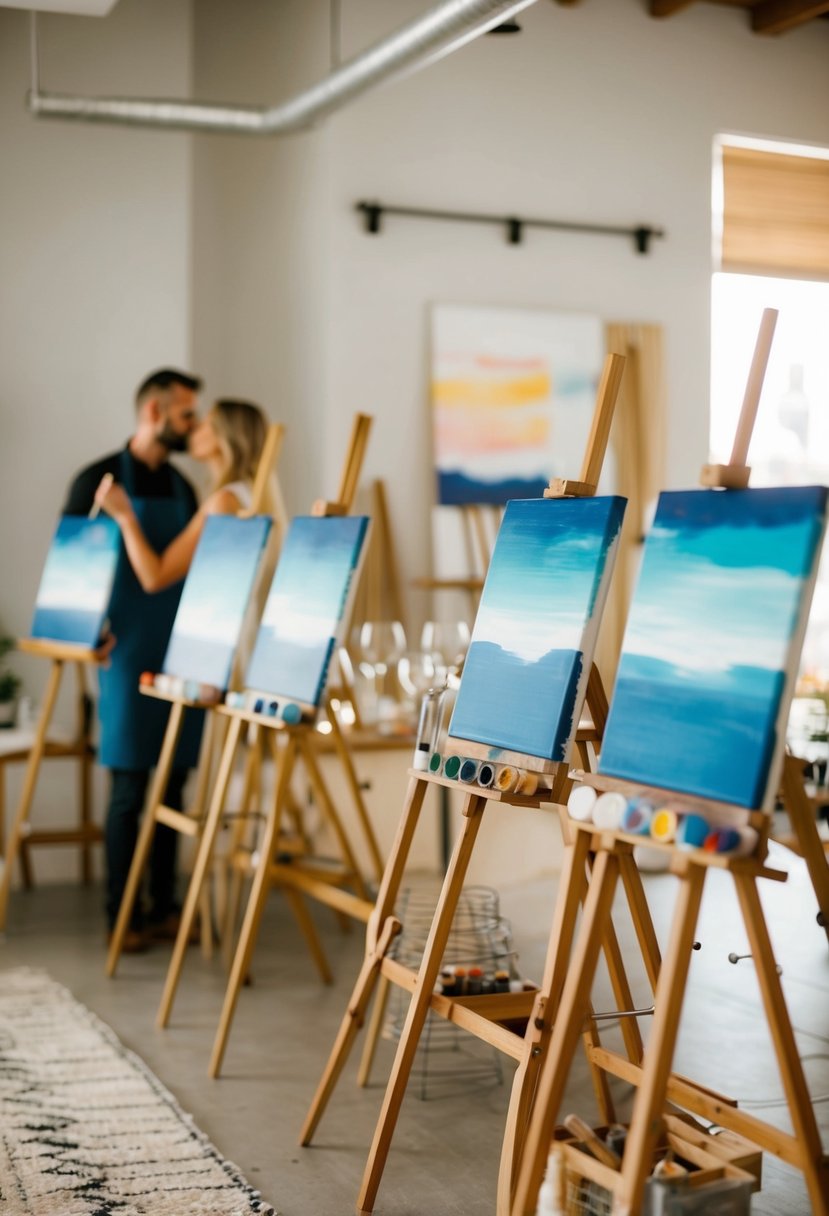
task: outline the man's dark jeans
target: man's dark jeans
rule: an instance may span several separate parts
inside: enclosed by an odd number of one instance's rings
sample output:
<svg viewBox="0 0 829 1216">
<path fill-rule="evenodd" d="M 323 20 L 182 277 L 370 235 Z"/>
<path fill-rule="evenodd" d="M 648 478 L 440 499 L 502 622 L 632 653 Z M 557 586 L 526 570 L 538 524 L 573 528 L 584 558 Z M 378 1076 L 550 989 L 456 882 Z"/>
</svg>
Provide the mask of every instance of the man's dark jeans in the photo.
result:
<svg viewBox="0 0 829 1216">
<path fill-rule="evenodd" d="M 137 840 L 139 821 L 144 805 L 150 770 L 112 769 L 110 801 L 106 817 L 105 842 L 107 865 L 107 896 L 106 909 L 110 930 L 114 927 L 123 895 Z M 161 923 L 175 908 L 177 833 L 164 825 L 156 825 L 149 864 L 150 922 Z M 171 772 L 164 803 L 175 809 L 183 809 L 182 795 L 188 769 L 176 769 Z M 144 912 L 139 894 L 131 920 L 131 928 L 140 929 L 144 923 Z"/>
</svg>

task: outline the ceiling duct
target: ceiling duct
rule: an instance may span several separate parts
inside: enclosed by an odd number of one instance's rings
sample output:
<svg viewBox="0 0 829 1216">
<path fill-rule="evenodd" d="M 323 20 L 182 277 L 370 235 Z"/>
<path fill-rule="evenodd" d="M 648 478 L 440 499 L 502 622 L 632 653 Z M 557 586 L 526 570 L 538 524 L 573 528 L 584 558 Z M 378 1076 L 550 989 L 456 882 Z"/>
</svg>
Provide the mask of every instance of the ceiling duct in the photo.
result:
<svg viewBox="0 0 829 1216">
<path fill-rule="evenodd" d="M 38 86 L 36 18 L 32 17 L 32 88 L 28 98 L 28 108 L 35 116 L 182 130 L 264 135 L 281 135 L 304 129 L 369 89 L 394 77 L 427 65 L 530 6 L 536 0 L 447 0 L 337 68 L 327 78 L 274 107 L 243 106 L 180 100 L 89 97 L 42 92 Z"/>
</svg>

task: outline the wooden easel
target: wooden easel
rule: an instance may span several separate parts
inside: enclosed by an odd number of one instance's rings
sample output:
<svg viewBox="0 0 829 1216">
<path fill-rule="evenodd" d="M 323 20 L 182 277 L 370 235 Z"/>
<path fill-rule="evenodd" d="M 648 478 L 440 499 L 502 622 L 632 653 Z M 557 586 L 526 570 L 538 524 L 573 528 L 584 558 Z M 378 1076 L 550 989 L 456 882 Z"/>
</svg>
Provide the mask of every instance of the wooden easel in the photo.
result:
<svg viewBox="0 0 829 1216">
<path fill-rule="evenodd" d="M 82 880 L 87 884 L 92 877 L 91 846 L 103 839 L 103 831 L 91 820 L 91 767 L 93 755 L 89 701 L 86 678 L 87 668 L 99 664 L 99 656 L 94 650 L 71 644 L 38 639 L 20 639 L 17 648 L 25 653 L 49 660 L 51 666 L 32 744 L 29 750 L 23 786 L 0 869 L 0 933 L 5 930 L 12 873 L 16 860 L 20 856 L 25 886 L 30 887 L 32 883 L 28 852 L 35 845 L 73 844 L 81 847 Z M 43 759 L 52 756 L 77 758 L 79 765 L 79 823 L 75 828 L 29 831 L 29 817 Z M 77 681 L 76 739 L 70 744 L 53 743 L 47 737 L 66 665 L 74 667 Z"/>
<path fill-rule="evenodd" d="M 228 720 L 229 725 L 174 948 L 157 1019 L 160 1027 L 168 1024 L 203 883 L 208 870 L 243 726 L 252 725 L 271 739 L 277 768 L 274 788 L 255 862 L 242 853 L 231 864 L 253 872 L 252 886 L 234 958 L 210 1069 L 211 1075 L 218 1075 L 240 988 L 247 973 L 270 885 L 280 886 L 306 938 L 309 949 L 325 982 L 331 982 L 331 973 L 312 922 L 304 906 L 303 894 L 333 907 L 339 914 L 366 921 L 373 906 L 351 844 L 318 763 L 319 735 L 313 723 L 304 721 L 292 726 L 267 715 L 220 706 L 217 713 Z M 298 761 L 302 762 L 326 822 L 337 840 L 341 861 L 332 862 L 309 855 L 305 839 L 287 843 L 280 835 L 283 815 L 290 807 L 290 784 Z M 335 752 L 342 767 L 377 881 L 382 873 L 382 860 L 351 757 L 330 697 L 325 706 Z M 348 498 L 315 503 L 314 515 L 346 515 L 353 499 L 372 419 L 357 414 L 340 489 Z"/>
<path fill-rule="evenodd" d="M 551 787 L 528 797 L 470 785 L 413 769 L 400 822 L 374 908 L 369 919 L 364 961 L 328 1061 L 301 1132 L 301 1144 L 310 1144 L 363 1022 L 377 981 L 387 981 L 412 994 L 356 1207 L 359 1214 L 372 1211 L 420 1037 L 429 1010 L 467 1030 L 521 1063 L 508 1118 L 505 1155 L 511 1159 L 514 1141 L 519 1137 L 535 1082 L 538 1056 L 552 1031 L 547 1011 L 563 981 L 563 975 L 548 966 L 539 991 L 453 998 L 433 993 L 455 912 L 484 812 L 491 803 L 533 807 L 563 799 L 570 785 L 566 765 L 541 761 L 536 757 L 507 753 L 500 759 L 545 773 Z M 434 785 L 464 792 L 462 829 L 457 838 L 418 973 L 401 965 L 390 954 L 391 945 L 402 926 L 394 911 L 413 837 L 427 790 Z M 606 360 L 580 481 L 551 484 L 549 495 L 594 495 L 625 360 L 619 355 L 610 355 Z M 614 991 L 622 1009 L 631 1007 L 630 992 L 612 925 L 606 928 L 604 946 Z M 587 703 L 596 729 L 576 738 L 579 755 L 586 756 L 587 738 L 594 740 L 603 727 L 607 704 L 595 668 L 587 688 Z M 633 1061 L 641 1061 L 642 1047 L 637 1028 L 625 1018 L 625 1041 Z M 610 1091 L 594 1071 L 597 1099 L 608 1118 L 613 1119 Z M 458 751 L 467 756 L 486 756 L 489 750 L 467 741 L 455 741 Z M 501 1023 L 527 1019 L 526 1034 L 520 1035 Z"/>
<path fill-rule="evenodd" d="M 109 946 L 105 970 L 111 978 L 115 973 L 149 859 L 156 828 L 161 824 L 182 835 L 193 838 L 198 836 L 204 816 L 216 742 L 214 704 L 186 697 L 183 692 L 176 694 L 160 694 L 153 688 L 141 688 L 141 693 L 170 704 L 170 712 L 125 887 Z M 195 794 L 190 808 L 186 812 L 167 806 L 164 801 L 187 709 L 201 710 L 206 713 L 205 730 L 200 753 Z M 284 441 L 285 427 L 281 424 L 271 424 L 268 429 L 253 484 L 250 507 L 239 513 L 241 518 L 250 518 L 260 513 L 267 498 Z M 212 948 L 212 929 L 207 915 L 202 917 L 202 945 L 208 956 Z M 277 519 L 273 549 L 279 548 L 284 530 L 283 523 Z"/>
<path fill-rule="evenodd" d="M 468 573 L 454 577 L 420 577 L 413 580 L 412 585 L 419 590 L 461 592 L 467 594 L 472 617 L 477 610 L 487 571 L 495 538 L 497 534 L 503 512 L 502 506 L 487 504 L 462 504 L 457 508 L 460 513 L 460 522 Z"/>
<path fill-rule="evenodd" d="M 620 1170 L 611 1169 L 575 1148 L 568 1149 L 568 1167 L 600 1185 L 612 1196 L 614 1216 L 632 1216 L 640 1210 L 656 1142 L 668 1101 L 745 1137 L 803 1172 L 814 1214 L 829 1216 L 829 1168 L 822 1147 L 757 888 L 759 878 L 785 882 L 786 874 L 766 866 L 769 814 L 599 776 L 578 774 L 586 784 L 632 796 L 643 794 L 709 813 L 715 821 L 755 827 L 759 842 L 755 857 L 741 859 L 663 845 L 671 854 L 671 870 L 680 882 L 667 955 L 651 979 L 655 996 L 654 1021 L 644 1061 L 638 1066 L 601 1047 L 588 1047 L 591 1064 L 636 1086 L 631 1125 Z M 713 866 L 727 871 L 734 881 L 795 1134 L 790 1135 L 739 1109 L 733 1102 L 671 1072 L 705 878 Z M 541 1070 L 510 1211 L 511 1216 L 530 1216 L 534 1213 L 549 1147 L 576 1045 L 590 1019 L 590 992 L 617 882 L 638 879 L 631 851 L 643 838 L 570 821 L 562 807 L 569 838 L 565 881 L 560 888 L 556 919 L 567 926 L 553 947 L 566 978 L 555 1012 L 555 1027 Z M 745 488 L 749 475 L 746 459 L 776 317 L 772 310 L 765 310 L 730 465 L 704 467 L 701 480 L 705 486 Z M 784 766 L 783 789 L 789 798 L 802 794 L 802 777 L 788 760 Z M 576 938 L 573 911 L 584 900 L 584 915 Z"/>
</svg>

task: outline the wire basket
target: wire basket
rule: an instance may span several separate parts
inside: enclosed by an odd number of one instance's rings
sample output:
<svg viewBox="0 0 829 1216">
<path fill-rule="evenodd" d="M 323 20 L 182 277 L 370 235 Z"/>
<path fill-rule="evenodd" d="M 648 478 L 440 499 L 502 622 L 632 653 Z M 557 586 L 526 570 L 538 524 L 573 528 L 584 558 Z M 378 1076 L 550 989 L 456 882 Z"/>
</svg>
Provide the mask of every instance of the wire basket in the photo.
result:
<svg viewBox="0 0 829 1216">
<path fill-rule="evenodd" d="M 423 1100 L 493 1087 L 504 1083 L 499 1053 L 430 1011 L 420 1040 L 412 1071 L 419 1095 Z M 489 887 L 473 885 L 462 889 L 442 962 L 443 966 L 479 967 L 484 973 L 508 969 L 511 978 L 519 978 L 514 964 L 515 954 L 510 924 L 500 913 L 498 892 Z M 402 965 L 415 970 L 419 967 L 429 934 L 439 893 L 438 886 L 403 890 L 396 913 L 404 926 L 390 953 Z M 400 1037 L 408 1007 L 408 998 L 397 989 L 393 996 L 383 1032 L 385 1037 L 396 1041 Z"/>
</svg>

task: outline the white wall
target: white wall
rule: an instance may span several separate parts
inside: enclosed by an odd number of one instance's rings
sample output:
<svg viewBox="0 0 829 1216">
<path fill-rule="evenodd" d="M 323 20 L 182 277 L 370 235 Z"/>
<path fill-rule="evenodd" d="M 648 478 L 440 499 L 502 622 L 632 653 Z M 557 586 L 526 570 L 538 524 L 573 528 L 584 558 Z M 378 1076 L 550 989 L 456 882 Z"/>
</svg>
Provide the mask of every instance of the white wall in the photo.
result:
<svg viewBox="0 0 829 1216">
<path fill-rule="evenodd" d="M 29 83 L 28 13 L 0 8 L 0 481 L 3 512 L 0 547 L 0 630 L 26 634 L 44 555 L 71 476 L 81 466 L 122 444 L 132 431 L 134 388 L 147 372 L 162 364 L 188 365 L 190 354 L 190 142 L 185 136 L 39 121 L 26 114 L 24 102 Z M 42 86 L 59 92 L 188 95 L 191 71 L 190 0 L 122 0 L 108 19 L 42 17 Z M 37 826 L 66 821 L 73 809 L 74 783 L 65 764 L 49 763 L 38 795 Z M 49 850 L 35 862 L 39 876 L 76 872 L 75 854 Z M 37 698 L 43 685 L 45 663 L 17 660 L 29 693 Z M 19 770 L 7 784 L 7 804 L 13 807 L 19 787 Z M 68 698 L 57 715 L 72 722 Z"/>
<path fill-rule="evenodd" d="M 665 326 L 668 358 L 668 478 L 671 485 L 694 485 L 707 454 L 707 431 L 712 140 L 717 132 L 732 131 L 829 144 L 829 25 L 818 21 L 777 40 L 751 35 L 745 12 L 699 4 L 661 23 L 648 17 L 640 0 L 589 0 L 568 9 L 544 0 L 522 14 L 520 36 L 482 38 L 450 58 L 362 99 L 332 120 L 331 350 L 328 407 L 332 431 L 357 399 L 379 413 L 367 463 L 372 473 L 388 478 L 406 575 L 425 572 L 428 560 L 426 505 L 432 492 L 427 397 L 428 305 L 435 301 L 560 308 L 595 312 L 607 319 L 657 322 Z M 365 236 L 350 208 L 360 198 L 422 206 L 623 224 L 651 223 L 668 231 L 642 258 L 623 239 L 530 230 L 522 247 L 509 246 L 497 229 L 388 218 L 382 237 Z M 386 32 L 393 7 L 399 22 L 424 8 L 413 0 L 345 0 L 343 6 L 348 54 Z"/>
<path fill-rule="evenodd" d="M 324 484 L 320 447 L 325 414 L 324 391 L 329 319 L 324 307 L 327 245 L 327 129 L 295 137 L 267 139 L 196 135 L 194 139 L 193 280 L 193 344 L 195 365 L 206 375 L 213 395 L 241 395 L 256 401 L 288 428 L 279 475 L 290 513 L 309 510 L 314 498 L 335 493 Z M 194 96 L 243 104 L 275 104 L 328 72 L 327 5 L 300 0 L 283 0 L 278 4 L 249 0 L 234 6 L 232 22 L 226 0 L 202 0 L 196 5 L 194 35 Z"/>
<path fill-rule="evenodd" d="M 3 8 L 0 12 L 0 320 L 0 469 L 5 507 L 0 555 L 0 622 L 5 630 L 21 634 L 27 630 L 44 554 L 70 478 L 80 466 L 121 445 L 132 432 L 134 388 L 147 372 L 162 364 L 188 364 L 190 351 L 189 232 L 191 199 L 189 141 L 182 136 L 33 119 L 24 109 L 28 80 L 28 14 Z M 55 91 L 188 94 L 190 81 L 190 0 L 123 0 L 108 19 L 41 17 L 42 86 Z"/>
</svg>

